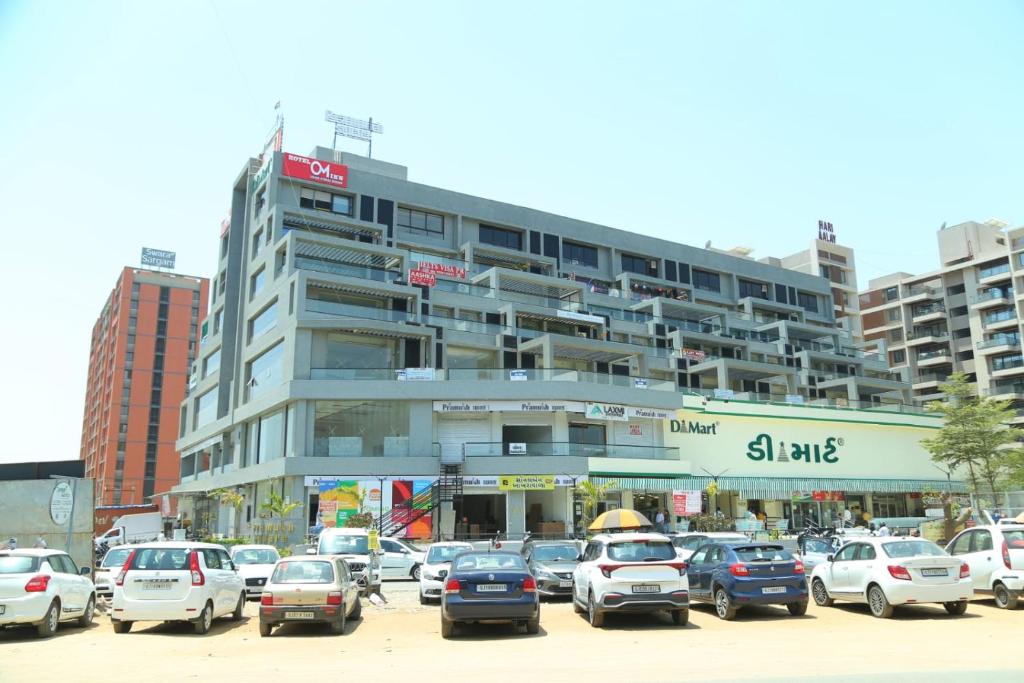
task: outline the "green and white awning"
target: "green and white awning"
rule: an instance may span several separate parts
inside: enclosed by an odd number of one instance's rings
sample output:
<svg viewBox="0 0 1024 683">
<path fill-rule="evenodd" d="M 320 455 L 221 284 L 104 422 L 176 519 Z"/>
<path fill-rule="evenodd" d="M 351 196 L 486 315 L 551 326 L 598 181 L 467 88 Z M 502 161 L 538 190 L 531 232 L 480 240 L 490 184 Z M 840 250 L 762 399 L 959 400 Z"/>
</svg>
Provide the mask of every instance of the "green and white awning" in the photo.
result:
<svg viewBox="0 0 1024 683">
<path fill-rule="evenodd" d="M 967 487 L 964 482 L 939 480 L 844 478 L 724 477 L 718 477 L 718 487 L 720 492 L 737 492 L 749 499 L 788 500 L 793 492 L 834 491 L 849 493 L 914 493 L 926 490 L 945 490 L 949 488 L 958 493 L 967 492 Z M 592 482 L 600 484 L 615 481 L 617 489 L 640 491 L 703 490 L 713 481 L 710 476 L 675 477 L 669 478 L 624 476 L 620 477 L 607 473 L 589 476 Z"/>
</svg>

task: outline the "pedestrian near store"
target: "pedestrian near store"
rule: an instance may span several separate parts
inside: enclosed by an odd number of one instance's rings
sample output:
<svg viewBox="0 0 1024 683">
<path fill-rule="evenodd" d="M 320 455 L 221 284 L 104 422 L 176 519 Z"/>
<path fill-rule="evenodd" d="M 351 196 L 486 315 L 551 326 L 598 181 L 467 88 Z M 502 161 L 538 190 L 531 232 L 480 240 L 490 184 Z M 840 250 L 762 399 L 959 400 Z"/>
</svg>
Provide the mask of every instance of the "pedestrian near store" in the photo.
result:
<svg viewBox="0 0 1024 683">
<path fill-rule="evenodd" d="M 842 515 L 842 526 L 845 528 L 852 526 L 852 513 L 849 508 L 845 508 Z"/>
<path fill-rule="evenodd" d="M 7 545 L 7 549 L 11 550 L 15 550 L 17 547 L 17 543 L 16 538 L 12 537 L 8 540 Z"/>
<path fill-rule="evenodd" d="M 891 531 L 887 526 L 885 522 L 881 522 L 878 530 L 877 535 L 881 537 L 886 537 L 891 536 Z"/>
<path fill-rule="evenodd" d="M 659 510 L 658 511 L 655 518 L 655 527 L 657 531 L 661 532 L 665 532 L 665 515 L 663 511 Z"/>
<path fill-rule="evenodd" d="M 46 549 L 47 545 L 46 541 L 40 536 L 38 536 L 34 544 L 34 548 Z"/>
</svg>

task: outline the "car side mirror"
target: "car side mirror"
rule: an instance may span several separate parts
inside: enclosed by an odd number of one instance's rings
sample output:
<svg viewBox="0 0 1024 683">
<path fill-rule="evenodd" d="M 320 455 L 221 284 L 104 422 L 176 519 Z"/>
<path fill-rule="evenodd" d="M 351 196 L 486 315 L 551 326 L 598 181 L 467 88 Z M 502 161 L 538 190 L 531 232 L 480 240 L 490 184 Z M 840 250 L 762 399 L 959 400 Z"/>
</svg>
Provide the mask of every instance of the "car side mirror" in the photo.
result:
<svg viewBox="0 0 1024 683">
<path fill-rule="evenodd" d="M 829 562 L 834 562 L 835 558 L 836 557 L 832 554 L 828 554 L 830 555 L 827 555 L 826 560 Z"/>
<path fill-rule="evenodd" d="M 86 576 L 91 574 L 93 570 L 89 567 L 82 567 L 80 570 L 80 575 Z"/>
</svg>

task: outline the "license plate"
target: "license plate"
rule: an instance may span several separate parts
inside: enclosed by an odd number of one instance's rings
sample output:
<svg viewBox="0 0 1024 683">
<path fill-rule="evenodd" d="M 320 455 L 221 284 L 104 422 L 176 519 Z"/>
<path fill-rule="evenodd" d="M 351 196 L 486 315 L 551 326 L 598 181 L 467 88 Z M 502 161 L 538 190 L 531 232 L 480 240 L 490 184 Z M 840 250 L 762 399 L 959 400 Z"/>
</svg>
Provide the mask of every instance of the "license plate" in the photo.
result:
<svg viewBox="0 0 1024 683">
<path fill-rule="evenodd" d="M 559 583 L 560 588 L 571 588 L 572 586 L 572 581 L 570 580 L 561 580 Z"/>
<path fill-rule="evenodd" d="M 507 592 L 507 588 L 506 584 L 481 584 L 477 586 L 477 592 Z"/>
<path fill-rule="evenodd" d="M 170 590 L 173 585 L 169 582 L 147 582 L 142 585 L 145 590 Z"/>
<path fill-rule="evenodd" d="M 659 593 L 661 589 L 659 585 L 639 584 L 641 585 L 632 585 L 632 593 Z"/>
<path fill-rule="evenodd" d="M 313 611 L 301 611 L 297 612 L 291 611 L 287 611 L 284 615 L 286 619 L 313 619 L 315 615 Z"/>
<path fill-rule="evenodd" d="M 921 570 L 922 576 L 936 577 L 939 576 L 947 576 L 949 571 L 945 568 L 925 568 Z"/>
<path fill-rule="evenodd" d="M 785 587 L 762 587 L 762 594 L 774 594 L 785 593 L 786 589 Z"/>
</svg>

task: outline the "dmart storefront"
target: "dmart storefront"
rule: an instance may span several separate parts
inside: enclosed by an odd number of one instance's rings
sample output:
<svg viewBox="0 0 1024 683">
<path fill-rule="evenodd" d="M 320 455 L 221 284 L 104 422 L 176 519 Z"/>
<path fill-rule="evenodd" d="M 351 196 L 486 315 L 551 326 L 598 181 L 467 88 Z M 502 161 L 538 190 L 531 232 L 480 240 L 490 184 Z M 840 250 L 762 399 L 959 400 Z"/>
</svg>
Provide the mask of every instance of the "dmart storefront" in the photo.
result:
<svg viewBox="0 0 1024 683">
<path fill-rule="evenodd" d="M 664 445 L 678 447 L 681 457 L 691 462 L 692 476 L 675 484 L 688 491 L 706 492 L 711 484 L 716 484 L 717 494 L 701 496 L 703 510 L 744 521 L 754 514 L 772 528 L 802 528 L 810 522 L 827 525 L 842 520 L 847 509 L 852 522 L 866 523 L 873 518 L 890 519 L 926 516 L 922 493 L 929 490 L 965 490 L 962 481 L 948 482 L 919 442 L 940 427 L 940 419 L 917 414 L 713 400 L 685 397 L 685 408 L 664 423 Z"/>
</svg>

